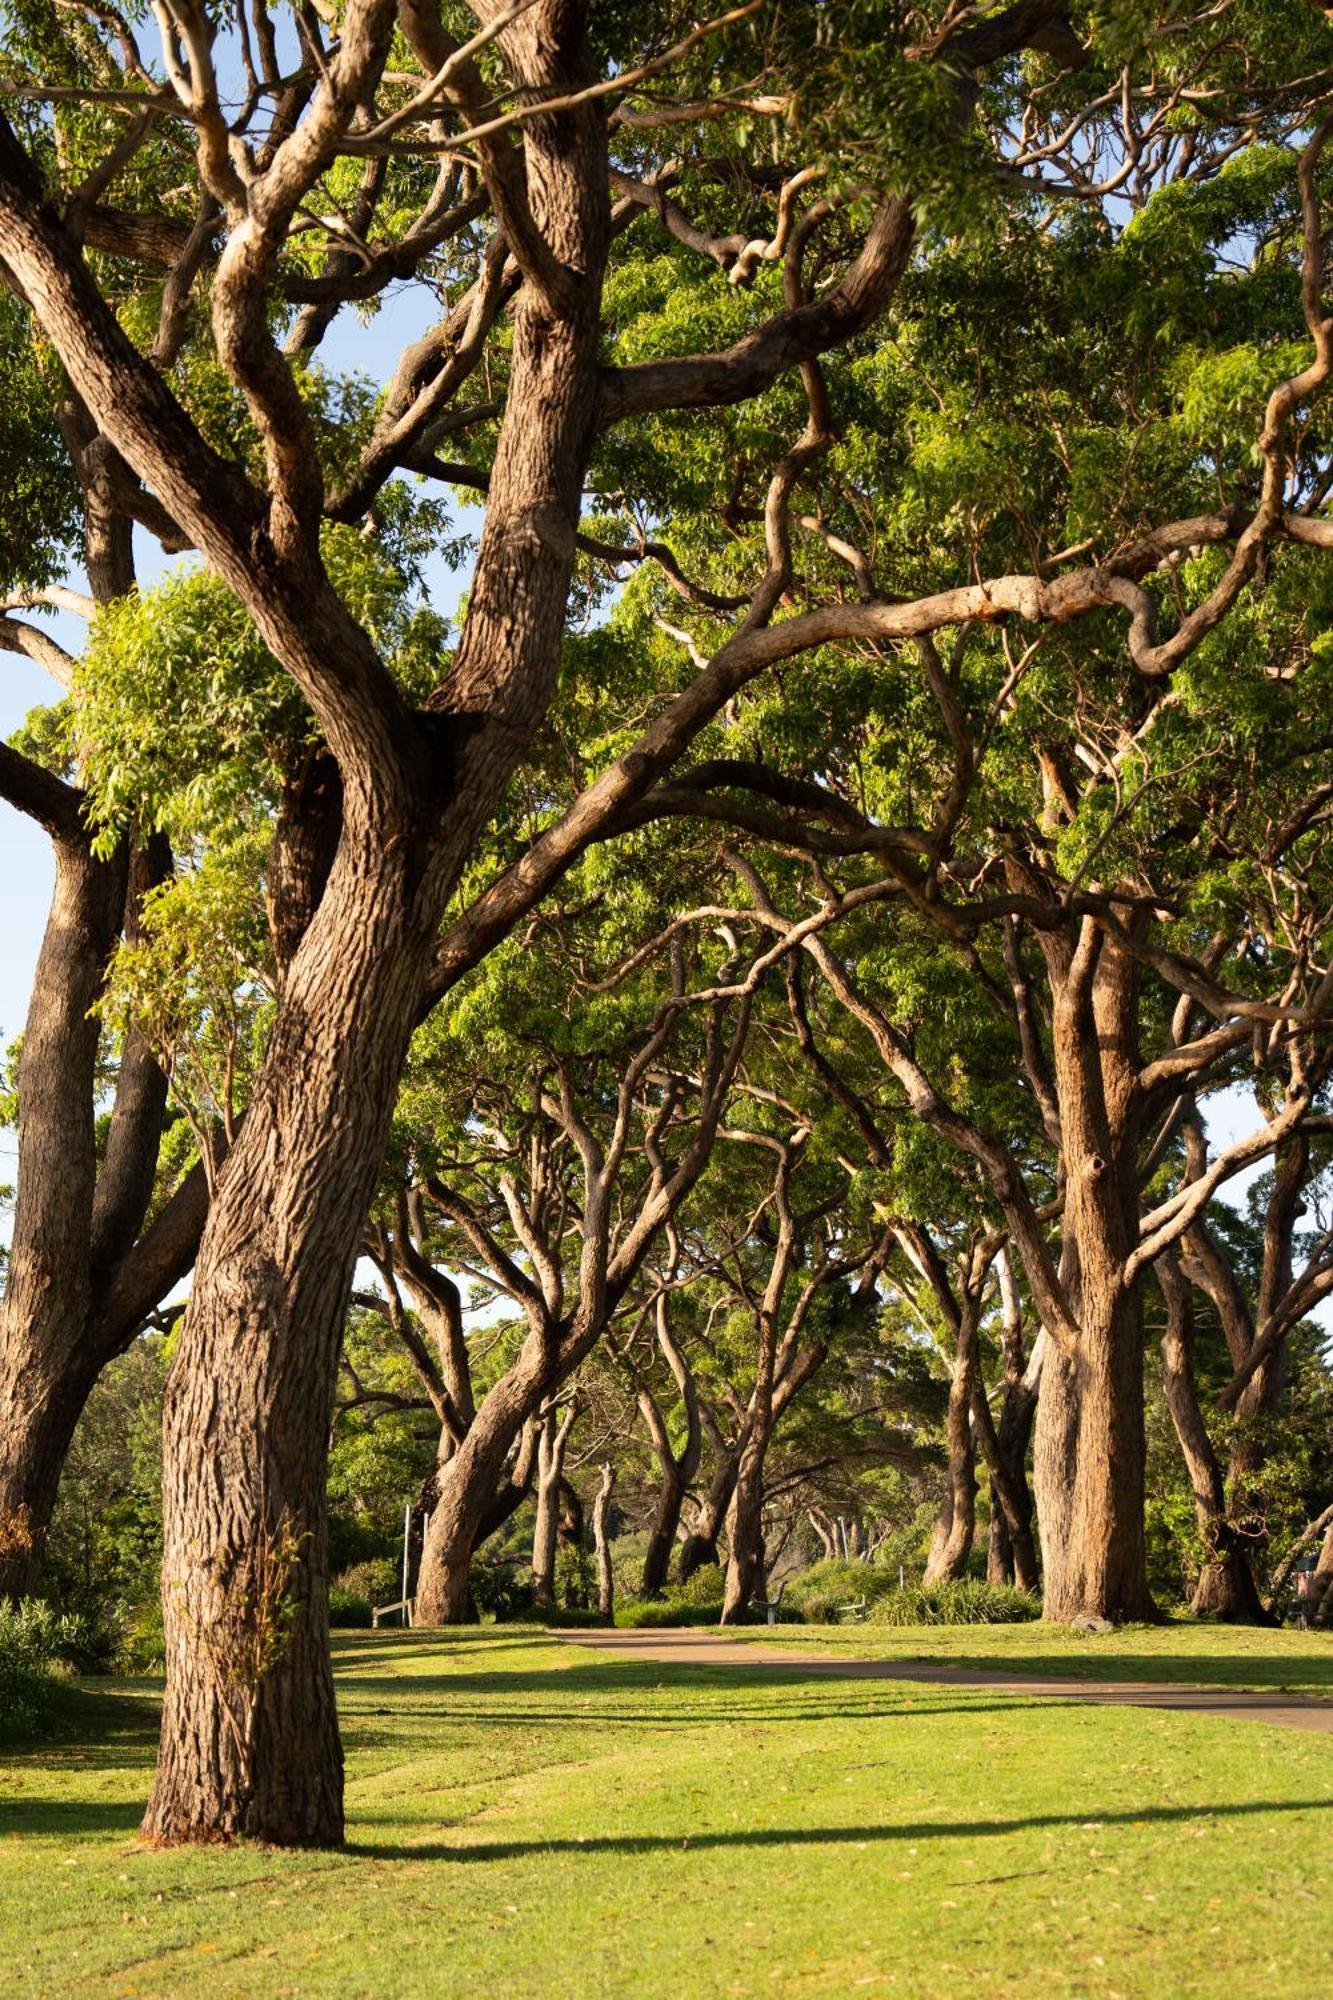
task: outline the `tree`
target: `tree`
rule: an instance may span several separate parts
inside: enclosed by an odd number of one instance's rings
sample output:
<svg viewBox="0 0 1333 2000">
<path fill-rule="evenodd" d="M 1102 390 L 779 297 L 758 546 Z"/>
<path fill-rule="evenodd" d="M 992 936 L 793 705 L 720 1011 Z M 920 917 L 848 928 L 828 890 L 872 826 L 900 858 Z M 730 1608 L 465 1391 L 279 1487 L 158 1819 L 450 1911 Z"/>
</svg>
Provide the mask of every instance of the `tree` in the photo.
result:
<svg viewBox="0 0 1333 2000">
<path fill-rule="evenodd" d="M 168 1673 L 161 1760 L 145 1830 L 160 1841 L 244 1833 L 318 1845 L 341 1837 L 339 1755 L 325 1640 L 324 1449 L 352 1268 L 413 1024 L 514 923 L 588 842 L 609 830 L 743 685 L 811 644 L 927 628 L 979 608 L 1061 618 L 1130 601 L 1138 658 L 1153 658 L 1140 582 L 1182 545 L 1183 528 L 1080 573 L 953 589 L 947 605 L 833 604 L 774 622 L 791 578 L 790 499 L 830 434 L 815 362 L 881 316 L 913 253 L 918 206 L 943 218 L 962 184 L 1026 204 L 1034 169 L 1086 195 L 1119 95 L 1104 73 L 1126 54 L 1118 15 L 1085 50 L 1056 4 L 1024 0 L 979 23 L 927 9 L 920 41 L 893 23 L 850 71 L 820 9 L 793 8 L 774 21 L 763 97 L 754 96 L 751 8 L 671 41 L 652 9 L 597 26 L 570 0 L 469 15 L 460 41 L 433 5 L 353 0 L 334 43 L 305 11 L 294 16 L 295 71 L 285 72 L 272 23 L 172 0 L 158 73 L 119 16 L 98 15 L 68 40 L 45 9 L 7 35 L 20 128 L 0 130 L 0 255 L 98 428 L 128 468 L 125 505 L 155 530 L 202 551 L 307 699 L 337 781 L 291 803 L 310 888 L 245 1120 L 216 1182 L 166 1411 Z M 499 878 L 482 887 L 467 872 L 555 692 L 585 484 L 598 438 L 666 412 L 743 403 L 802 368 L 811 418 L 771 479 L 760 581 L 744 577 L 739 625 L 689 683 Z M 465 475 L 487 489 L 486 518 L 457 652 L 423 709 L 409 705 L 330 577 L 319 546 L 321 517 L 362 521 L 398 465 L 439 471 L 438 444 L 475 428 L 491 459 Z M 783 264 L 782 301 L 711 350 L 606 367 L 606 274 L 615 231 L 642 216 L 711 267 L 727 308 L 760 266 Z M 325 453 L 307 399 L 311 354 L 336 311 L 439 258 L 463 295 L 393 373 L 369 432 Z M 1208 163 L 1231 142 L 1222 113 L 1299 120 L 1304 37 L 1266 7 L 1246 6 L 1244 32 L 1214 58 L 1203 25 L 1171 45 L 1164 76 L 1142 61 L 1145 119 L 1124 137 L 1130 178 L 1178 149 L 1171 112 L 1219 63 L 1228 97 L 1200 151 Z M 799 83 L 809 126 L 775 124 L 776 175 L 734 173 L 743 246 L 694 221 L 675 195 L 712 204 L 710 154 L 665 194 L 685 115 L 749 162 L 748 123 L 795 111 Z M 1223 514 L 1207 538 L 1236 543 L 1221 597 L 1234 598 L 1286 520 L 1275 444 L 1262 506 L 1248 524 Z M 115 314 L 118 267 L 139 257 L 166 271 L 161 312 L 136 343 Z M 803 264 L 813 237 L 847 210 L 868 218 L 840 278 L 812 291 Z M 116 198 L 160 148 L 193 161 L 177 199 L 146 215 Z M 499 432 L 459 395 L 498 347 Z M 795 208 L 811 169 L 828 167 L 871 197 L 834 192 Z M 245 86 L 234 116 L 225 77 L 233 46 Z M 647 82 L 674 93 L 667 116 L 634 94 Z M 1213 591 L 1182 627 L 1191 635 L 1218 615 Z M 271 1645 L 255 1621 L 277 1604 Z M 445 907 L 467 887 L 443 941 Z"/>
</svg>

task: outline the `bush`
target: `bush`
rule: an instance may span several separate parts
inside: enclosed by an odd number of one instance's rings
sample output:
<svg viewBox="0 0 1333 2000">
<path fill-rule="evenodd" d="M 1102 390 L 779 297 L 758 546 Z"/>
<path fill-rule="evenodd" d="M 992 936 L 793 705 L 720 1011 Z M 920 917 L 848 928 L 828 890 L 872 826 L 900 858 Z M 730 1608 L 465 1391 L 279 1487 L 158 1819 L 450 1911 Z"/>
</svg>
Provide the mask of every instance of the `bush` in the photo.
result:
<svg viewBox="0 0 1333 2000">
<path fill-rule="evenodd" d="M 500 1621 L 525 1618 L 533 1614 L 530 1572 L 520 1561 L 500 1560 L 474 1562 L 471 1574 L 471 1591 L 474 1606 L 479 1617 Z"/>
<path fill-rule="evenodd" d="M 1041 1617 L 1040 1599 L 1010 1585 L 993 1584 L 965 1577 L 956 1581 L 895 1587 L 871 1604 L 866 1620 L 877 1625 L 990 1625 L 1032 1621 Z"/>
<path fill-rule="evenodd" d="M 397 1601 L 401 1594 L 401 1564 L 393 1558 L 378 1558 L 355 1563 L 345 1568 L 333 1578 L 331 1593 L 339 1592 L 348 1597 L 365 1600 L 371 1607 Z"/>
<path fill-rule="evenodd" d="M 792 1609 L 806 1623 L 836 1623 L 839 1608 L 864 1598 L 866 1623 L 891 1626 L 992 1624 L 1029 1621 L 1040 1616 L 1040 1600 L 1009 1585 L 996 1585 L 970 1578 L 932 1584 L 910 1583 L 900 1587 L 890 1571 L 863 1562 L 832 1560 L 814 1564 L 794 1578 L 783 1599 L 783 1610 Z"/>
<path fill-rule="evenodd" d="M 370 1599 L 338 1584 L 333 1584 L 329 1593 L 329 1620 L 331 1628 L 344 1629 L 363 1629 L 371 1627 L 373 1620 L 373 1609 Z"/>
<path fill-rule="evenodd" d="M 805 1623 L 836 1623 L 839 1607 L 865 1599 L 868 1617 L 879 1600 L 898 1587 L 892 1571 L 857 1560 L 830 1559 L 816 1563 L 793 1577 L 783 1595 L 782 1609 L 794 1613 Z"/>
<path fill-rule="evenodd" d="M 724 1589 L 723 1571 L 717 1565 L 708 1565 L 698 1570 L 683 1584 L 670 1585 L 659 1600 L 631 1600 L 617 1608 L 616 1625 L 630 1628 L 705 1626 L 716 1624 L 720 1618 Z"/>
<path fill-rule="evenodd" d="M 596 1593 L 596 1578 L 590 1553 L 581 1544 L 562 1546 L 556 1553 L 554 1582 L 556 1603 L 562 1609 L 572 1611 L 591 1609 Z"/>
<path fill-rule="evenodd" d="M 62 1620 L 49 1606 L 39 1600 L 27 1599 L 15 1604 L 0 1603 L 0 1738 L 20 1737 L 36 1733 L 49 1723 L 59 1704 L 62 1688 L 73 1671 L 62 1655 L 60 1645 Z"/>
</svg>

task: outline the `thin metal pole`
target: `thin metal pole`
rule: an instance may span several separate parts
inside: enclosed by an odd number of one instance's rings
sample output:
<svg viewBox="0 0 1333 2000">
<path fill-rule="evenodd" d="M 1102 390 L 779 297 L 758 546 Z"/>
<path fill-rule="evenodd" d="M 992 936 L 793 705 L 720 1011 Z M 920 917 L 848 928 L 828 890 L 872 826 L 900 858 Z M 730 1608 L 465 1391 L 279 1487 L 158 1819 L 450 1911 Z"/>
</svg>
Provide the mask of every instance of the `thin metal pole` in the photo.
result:
<svg viewBox="0 0 1333 2000">
<path fill-rule="evenodd" d="M 409 1545 L 413 1504 L 409 1499 L 405 1504 L 404 1520 L 402 1571 L 401 1586 L 403 1626 L 407 1627 L 412 1621 L 408 1601 L 409 1560 Z"/>
</svg>

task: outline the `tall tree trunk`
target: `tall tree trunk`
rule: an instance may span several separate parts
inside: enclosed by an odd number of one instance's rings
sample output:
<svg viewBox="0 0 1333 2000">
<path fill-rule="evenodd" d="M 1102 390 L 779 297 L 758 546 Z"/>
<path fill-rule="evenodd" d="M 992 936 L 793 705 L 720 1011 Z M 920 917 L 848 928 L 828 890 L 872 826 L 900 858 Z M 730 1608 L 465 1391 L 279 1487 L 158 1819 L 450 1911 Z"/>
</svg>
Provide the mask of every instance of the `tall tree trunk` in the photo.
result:
<svg viewBox="0 0 1333 2000">
<path fill-rule="evenodd" d="M 323 895 L 287 972 L 259 1079 L 237 1143 L 219 1178 L 164 1411 L 164 1600 L 167 1670 L 160 1757 L 144 1835 L 161 1842 L 246 1836 L 323 1847 L 342 1839 L 342 1769 L 327 1631 L 326 1459 L 336 1375 L 353 1270 L 410 1036 L 431 981 L 439 922 L 448 897 L 555 691 L 581 498 L 600 384 L 600 290 L 609 235 L 604 114 L 594 106 L 532 119 L 523 132 L 532 222 L 560 279 L 560 295 L 525 284 L 515 305 L 511 375 L 467 616 L 450 675 L 433 696 L 431 726 L 416 726 L 384 697 L 382 668 L 341 606 L 335 617 L 317 557 L 283 558 L 261 608 L 278 656 L 309 663 L 312 647 L 328 655 L 317 677 L 343 782 L 342 833 Z M 507 50 L 534 89 L 578 86 L 592 76 L 582 10 L 535 6 L 507 32 Z M 430 74 L 445 58 L 425 13 L 415 19 Z M 291 592 L 309 570 L 308 615 L 302 626 Z M 501 1448 L 485 1493 L 493 1492 L 505 1455 Z"/>
<path fill-rule="evenodd" d="M 975 1533 L 976 1480 L 972 1412 L 979 1371 L 975 1317 L 971 1301 L 965 1301 L 957 1334 L 947 1413 L 947 1486 L 924 1572 L 924 1581 L 930 1583 L 963 1576 L 970 1556 Z"/>
<path fill-rule="evenodd" d="M 534 1606 L 552 1608 L 555 1601 L 555 1575 L 565 1454 L 571 1429 L 577 1415 L 577 1403 L 571 1402 L 564 1418 L 560 1420 L 553 1404 L 543 1414 L 539 1433 L 531 1575 Z"/>
<path fill-rule="evenodd" d="M 603 1465 L 601 1483 L 594 1503 L 592 1522 L 598 1581 L 598 1613 L 602 1623 L 609 1626 L 614 1624 L 614 1581 L 609 1534 L 609 1513 L 615 1482 L 615 1470 L 610 1462 Z"/>
<path fill-rule="evenodd" d="M 1141 1289 L 1125 1275 L 1139 1238 L 1138 1144 L 1141 1116 L 1137 1032 L 1139 969 L 1130 952 L 1085 918 L 1075 945 L 1060 937 L 1042 938 L 1053 992 L 1052 1042 L 1065 1176 L 1062 1278 L 1076 1330 L 1046 1328 L 1053 1348 L 1041 1375 L 1034 1471 L 1043 1560 L 1045 1617 L 1059 1622 L 1082 1618 L 1119 1622 L 1156 1617 L 1148 1586 L 1144 1515 L 1145 1444 Z"/>
</svg>

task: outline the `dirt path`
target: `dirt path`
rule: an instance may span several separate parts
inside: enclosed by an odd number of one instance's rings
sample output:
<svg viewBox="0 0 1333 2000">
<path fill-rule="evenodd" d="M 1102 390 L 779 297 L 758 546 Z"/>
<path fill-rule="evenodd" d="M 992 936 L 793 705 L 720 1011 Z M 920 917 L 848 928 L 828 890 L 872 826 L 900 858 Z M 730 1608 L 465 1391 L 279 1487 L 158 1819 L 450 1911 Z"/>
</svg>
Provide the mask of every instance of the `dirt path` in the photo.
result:
<svg viewBox="0 0 1333 2000">
<path fill-rule="evenodd" d="M 1111 1681 L 1003 1673 L 936 1662 L 837 1658 L 756 1643 L 730 1641 L 709 1633 L 624 1632 L 588 1633 L 562 1629 L 548 1636 L 592 1650 L 667 1666 L 718 1667 L 738 1666 L 793 1670 L 838 1679 L 883 1679 L 954 1686 L 1104 1705 L 1129 1705 L 1236 1717 L 1333 1736 L 1333 1701 L 1295 1695 L 1282 1690 L 1262 1691 L 1159 1682 Z"/>
</svg>

